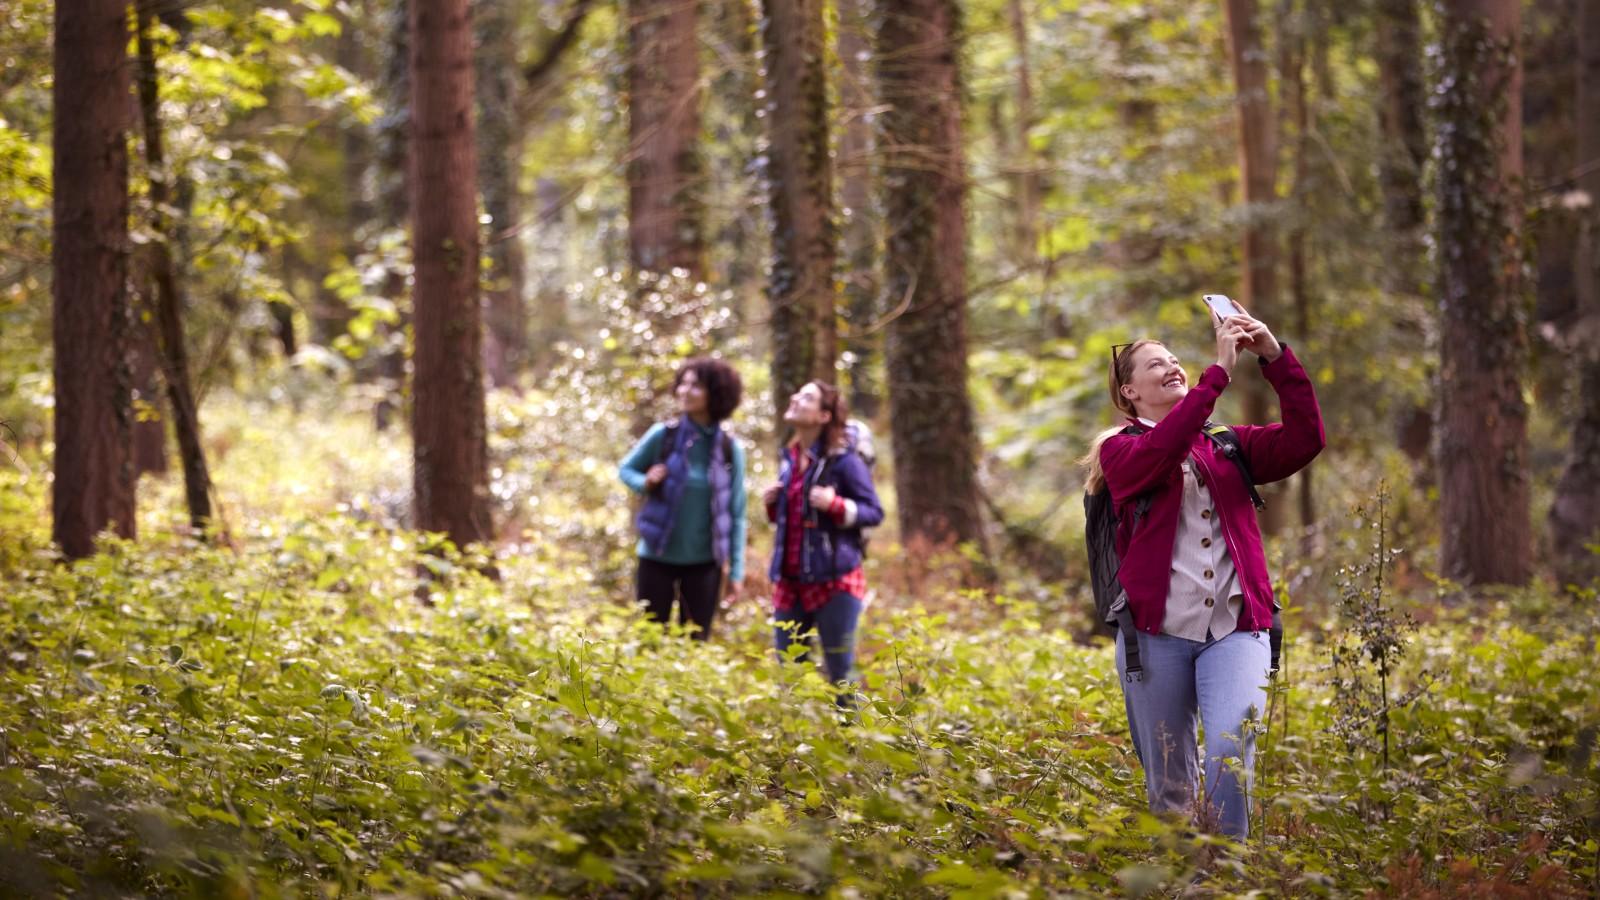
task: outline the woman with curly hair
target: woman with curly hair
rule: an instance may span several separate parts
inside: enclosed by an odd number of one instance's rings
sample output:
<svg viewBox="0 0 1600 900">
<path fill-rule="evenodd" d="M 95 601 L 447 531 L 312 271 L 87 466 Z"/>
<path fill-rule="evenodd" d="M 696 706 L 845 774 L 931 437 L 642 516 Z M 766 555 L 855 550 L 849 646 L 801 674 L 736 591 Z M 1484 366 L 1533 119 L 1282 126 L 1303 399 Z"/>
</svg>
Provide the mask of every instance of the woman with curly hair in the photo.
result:
<svg viewBox="0 0 1600 900">
<path fill-rule="evenodd" d="M 722 360 L 703 357 L 686 361 L 675 374 L 674 389 L 681 415 L 676 421 L 654 425 L 635 445 L 620 465 L 620 478 L 629 489 L 646 497 L 637 522 L 640 534 L 636 596 L 652 620 L 668 625 L 675 600 L 680 624 L 693 626 L 696 640 L 708 639 L 725 579 L 730 597 L 737 597 L 743 587 L 746 531 L 745 456 L 742 446 L 721 428 L 740 403 L 743 383 L 735 370 Z"/>
</svg>

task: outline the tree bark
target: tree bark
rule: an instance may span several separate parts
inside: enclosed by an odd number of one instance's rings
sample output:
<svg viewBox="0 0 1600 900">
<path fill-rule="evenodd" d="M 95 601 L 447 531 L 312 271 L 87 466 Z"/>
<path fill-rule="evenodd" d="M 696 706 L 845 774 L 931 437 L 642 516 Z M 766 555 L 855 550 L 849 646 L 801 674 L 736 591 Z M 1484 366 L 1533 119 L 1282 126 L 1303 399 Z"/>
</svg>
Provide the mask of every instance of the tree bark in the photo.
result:
<svg viewBox="0 0 1600 900">
<path fill-rule="evenodd" d="M 519 234 L 522 204 L 518 186 L 518 171 L 521 149 L 518 86 L 525 76 L 517 70 L 515 16 L 508 0 L 479 0 L 477 5 L 479 44 L 477 59 L 477 100 L 479 109 L 478 172 L 485 210 L 489 218 L 486 366 L 492 386 L 513 387 L 528 361 L 528 330 L 524 296 L 522 243 Z"/>
<path fill-rule="evenodd" d="M 383 68 L 382 89 L 386 111 L 378 126 L 378 182 L 377 209 L 383 232 L 398 231 L 407 227 L 411 192 L 410 161 L 411 112 L 410 107 L 410 0 L 395 0 L 389 11 L 387 53 Z M 381 323 L 376 365 L 380 394 L 374 408 L 375 429 L 385 432 L 396 419 L 405 379 L 405 335 L 410 319 L 404 266 L 393 266 L 385 273 L 383 293 L 399 312 L 399 323 Z"/>
<path fill-rule="evenodd" d="M 204 454 L 196 399 L 192 390 L 182 316 L 183 299 L 172 248 L 169 215 L 173 175 L 168 170 L 164 154 L 164 138 L 159 115 L 159 78 L 150 30 L 156 22 L 158 0 L 136 0 L 137 29 L 136 43 L 139 60 L 138 89 L 149 183 L 151 241 L 149 275 L 159 344 L 162 378 L 165 384 L 185 483 L 185 496 L 193 530 L 203 537 L 212 517 L 209 471 Z"/>
<path fill-rule="evenodd" d="M 52 486 L 53 537 L 69 559 L 92 555 L 96 535 L 108 528 L 125 538 L 135 537 L 135 473 L 131 450 L 133 416 L 127 350 L 132 324 L 125 282 L 128 262 L 128 171 L 127 142 L 130 102 L 127 5 L 121 0 L 83 0 L 55 5 L 55 57 L 53 148 L 53 300 L 55 477 Z"/>
<path fill-rule="evenodd" d="M 881 350 L 880 334 L 871 331 L 878 318 L 880 285 L 877 276 L 881 220 L 873 201 L 874 172 L 872 162 L 874 143 L 868 112 L 874 101 L 867 62 L 870 56 L 866 0 L 837 0 L 837 53 L 842 66 L 839 87 L 841 129 L 838 150 L 844 270 L 841 274 L 848 330 L 843 345 L 849 356 L 849 400 L 851 408 L 867 420 L 876 420 L 882 405 L 882 392 L 877 379 Z"/>
<path fill-rule="evenodd" d="M 1523 394 L 1527 351 L 1521 245 L 1522 196 L 1520 13 L 1518 0 L 1439 0 L 1442 85 L 1434 94 L 1440 124 L 1435 152 L 1439 170 L 1436 227 L 1440 272 L 1441 332 L 1437 464 L 1440 475 L 1441 564 L 1446 576 L 1468 585 L 1526 583 L 1531 571 L 1529 482 L 1526 434 L 1528 416 Z"/>
<path fill-rule="evenodd" d="M 136 307 L 130 314 L 132 331 L 130 338 L 129 354 L 133 388 L 132 397 L 134 408 L 133 443 L 136 475 L 167 473 L 169 469 L 166 446 L 166 420 L 159 395 L 158 362 L 153 323 L 144 321 Z"/>
<path fill-rule="evenodd" d="M 1429 151 L 1425 121 L 1426 97 L 1421 67 L 1423 58 L 1421 23 L 1416 0 L 1378 0 L 1376 28 L 1380 95 L 1379 124 L 1383 143 L 1378 162 L 1378 174 L 1383 196 L 1386 228 L 1402 243 L 1407 259 L 1392 259 L 1390 269 L 1407 282 L 1398 286 L 1415 295 L 1423 288 L 1416 273 L 1421 258 L 1420 229 L 1424 225 L 1423 170 Z"/>
<path fill-rule="evenodd" d="M 775 409 L 781 414 L 789 396 L 810 380 L 835 381 L 834 366 L 837 349 L 834 280 L 836 253 L 832 205 L 833 189 L 828 128 L 829 106 L 824 68 L 825 54 L 822 0 L 763 0 L 762 39 L 766 54 L 769 141 L 766 171 L 769 192 L 773 254 L 769 285 L 770 319 L 773 342 L 772 385 Z"/>
<path fill-rule="evenodd" d="M 966 182 L 962 137 L 958 10 L 953 0 L 884 0 L 878 40 L 877 67 L 881 99 L 887 108 L 883 118 L 887 244 L 885 280 L 891 311 L 886 350 L 896 490 L 903 539 L 909 543 L 922 539 L 937 545 L 951 540 L 982 542 L 977 471 L 978 443 L 967 383 L 966 236 L 964 209 Z"/>
<path fill-rule="evenodd" d="M 1014 119 L 1015 139 L 1011 164 L 1015 207 L 1014 216 L 1015 265 L 1020 269 L 1031 268 L 1038 262 L 1038 228 L 1041 187 L 1037 162 L 1032 151 L 1031 134 L 1037 122 L 1031 62 L 1031 49 L 1026 12 L 1022 0 L 1008 0 L 1008 18 L 1016 54 L 1017 68 Z"/>
<path fill-rule="evenodd" d="M 1557 573 L 1565 584 L 1588 585 L 1600 576 L 1600 557 L 1588 548 L 1600 540 L 1600 210 L 1600 73 L 1600 9 L 1592 2 L 1580 3 L 1578 24 L 1577 137 L 1578 189 L 1590 198 L 1581 212 L 1573 271 L 1580 317 L 1574 344 L 1580 374 L 1578 414 L 1574 417 L 1569 459 L 1558 484 L 1548 521 Z"/>
<path fill-rule="evenodd" d="M 1277 139 L 1268 82 L 1268 63 L 1262 39 L 1256 0 L 1224 0 L 1229 39 L 1229 53 L 1235 84 L 1239 132 L 1239 161 L 1247 214 L 1241 242 L 1241 303 L 1252 316 L 1278 327 L 1278 251 L 1272 206 L 1276 203 Z M 1244 382 L 1244 416 L 1249 423 L 1262 424 L 1268 421 L 1271 402 L 1267 383 L 1257 376 Z M 1280 530 L 1284 519 L 1280 503 L 1271 502 L 1270 491 L 1263 491 L 1269 495 L 1269 504 L 1259 517 L 1262 530 L 1270 534 Z"/>
<path fill-rule="evenodd" d="M 482 374 L 482 330 L 478 288 L 479 259 L 472 67 L 473 39 L 468 0 L 410 0 L 411 106 L 414 355 L 412 389 L 416 525 L 420 530 L 445 533 L 459 548 L 492 538 L 488 499 L 485 395 Z"/>
<path fill-rule="evenodd" d="M 700 152 L 701 100 L 696 32 L 697 10 L 696 0 L 631 0 L 627 4 L 630 153 L 628 166 L 630 259 L 635 270 L 663 273 L 682 268 L 694 279 L 702 276 L 704 250 Z"/>
</svg>

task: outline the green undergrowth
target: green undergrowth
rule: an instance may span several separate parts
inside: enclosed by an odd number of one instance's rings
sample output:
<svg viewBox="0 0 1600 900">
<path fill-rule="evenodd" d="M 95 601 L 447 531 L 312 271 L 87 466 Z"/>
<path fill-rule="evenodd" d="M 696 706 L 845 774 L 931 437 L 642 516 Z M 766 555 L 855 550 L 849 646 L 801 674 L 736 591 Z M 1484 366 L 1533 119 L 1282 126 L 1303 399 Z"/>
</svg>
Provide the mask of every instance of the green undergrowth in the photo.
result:
<svg viewBox="0 0 1600 900">
<path fill-rule="evenodd" d="M 202 547 L 172 537 L 108 543 L 100 555 L 69 567 L 54 564 L 29 527 L 6 532 L 0 683 L 0 876 L 13 892 L 229 896 L 369 893 L 410 896 L 823 895 L 1040 896 L 1063 894 L 1347 893 L 1409 885 L 1508 885 L 1560 897 L 1593 888 L 1595 763 L 1582 744 L 1596 709 L 1593 638 L 1539 638 L 1503 607 L 1468 624 L 1431 624 L 1416 637 L 1414 663 L 1433 686 L 1393 720 L 1403 759 L 1386 771 L 1327 732 L 1333 703 L 1310 647 L 1299 648 L 1261 745 L 1262 836 L 1241 848 L 1142 813 L 1139 771 L 1130 756 L 1109 652 L 1041 628 L 1028 604 L 1003 605 L 999 625 L 968 631 L 958 619 L 879 601 L 864 638 L 866 685 L 858 714 L 842 718 L 813 670 L 772 660 L 754 616 L 702 646 L 642 624 L 619 602 L 574 601 L 537 565 L 508 565 L 497 584 L 450 560 L 433 562 L 432 606 L 417 601 L 419 545 L 411 535 L 340 515 L 259 527 L 233 550 Z M 6 495 L 30 494 L 9 475 Z"/>
<path fill-rule="evenodd" d="M 0 896 L 953 896 L 1582 896 L 1596 892 L 1600 624 L 1592 599 L 1525 593 L 1494 602 L 1446 604 L 1415 578 L 1389 603 L 1416 614 L 1377 696 L 1389 704 L 1378 719 L 1338 687 L 1361 673 L 1359 655 L 1333 669 L 1333 647 L 1354 631 L 1335 611 L 1291 607 L 1288 658 L 1259 731 L 1256 834 L 1241 846 L 1147 814 L 1108 643 L 1079 644 L 1081 587 L 971 592 L 944 575 L 916 583 L 896 577 L 898 547 L 875 540 L 869 573 L 877 595 L 863 622 L 860 709 L 842 717 L 814 668 L 777 662 L 759 597 L 728 611 L 708 646 L 647 626 L 628 606 L 631 530 L 612 468 L 620 435 L 564 426 L 538 393 L 497 408 L 494 488 L 506 541 L 495 550 L 499 581 L 405 529 L 407 445 L 335 410 L 288 411 L 230 400 L 215 406 L 209 440 L 228 539 L 203 545 L 186 536 L 177 474 L 141 482 L 140 539 L 66 566 L 49 547 L 46 465 L 0 473 Z M 759 574 L 771 534 L 753 528 L 751 570 Z"/>
</svg>

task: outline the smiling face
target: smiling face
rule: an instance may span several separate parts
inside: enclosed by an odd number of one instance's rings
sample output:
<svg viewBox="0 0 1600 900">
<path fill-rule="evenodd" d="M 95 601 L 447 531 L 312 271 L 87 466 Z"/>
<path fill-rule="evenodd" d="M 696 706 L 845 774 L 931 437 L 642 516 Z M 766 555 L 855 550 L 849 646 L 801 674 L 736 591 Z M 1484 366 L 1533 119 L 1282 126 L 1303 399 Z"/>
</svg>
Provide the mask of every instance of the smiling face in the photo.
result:
<svg viewBox="0 0 1600 900">
<path fill-rule="evenodd" d="M 823 409 L 823 397 L 822 392 L 815 383 L 807 383 L 792 395 L 784 415 L 785 422 L 798 428 L 819 427 L 827 424 L 832 418 L 831 413 Z"/>
<path fill-rule="evenodd" d="M 682 373 L 675 388 L 675 392 L 681 413 L 693 416 L 706 413 L 707 408 L 707 394 L 704 385 L 700 384 L 696 372 L 691 369 L 686 369 Z"/>
<path fill-rule="evenodd" d="M 1187 375 L 1176 357 L 1161 344 L 1152 342 L 1143 345 L 1132 351 L 1131 366 L 1119 389 L 1120 394 L 1132 403 L 1137 413 L 1146 418 L 1158 418 L 1151 413 L 1164 413 L 1178 403 L 1189 391 Z"/>
</svg>

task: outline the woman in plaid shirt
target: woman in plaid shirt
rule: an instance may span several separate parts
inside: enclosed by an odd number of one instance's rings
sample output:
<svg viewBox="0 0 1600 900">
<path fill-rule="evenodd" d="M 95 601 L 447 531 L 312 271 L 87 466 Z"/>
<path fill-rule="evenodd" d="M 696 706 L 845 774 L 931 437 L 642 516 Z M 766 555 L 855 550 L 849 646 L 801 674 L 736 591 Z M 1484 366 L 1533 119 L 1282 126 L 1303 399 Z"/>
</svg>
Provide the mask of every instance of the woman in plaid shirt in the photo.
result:
<svg viewBox="0 0 1600 900">
<path fill-rule="evenodd" d="M 870 469 L 847 436 L 848 408 L 838 388 L 816 380 L 805 385 L 792 396 L 783 419 L 793 428 L 793 436 L 783 450 L 778 479 L 762 493 L 769 519 L 778 526 L 769 576 L 774 584 L 775 645 L 781 657 L 796 640 L 808 641 L 813 630 L 820 636 L 828 680 L 845 687 L 852 682 L 856 627 L 863 608 L 866 587 L 863 569 L 862 529 L 880 524 L 884 514 L 873 485 Z M 841 695 L 841 703 L 848 703 L 848 693 Z"/>
</svg>

